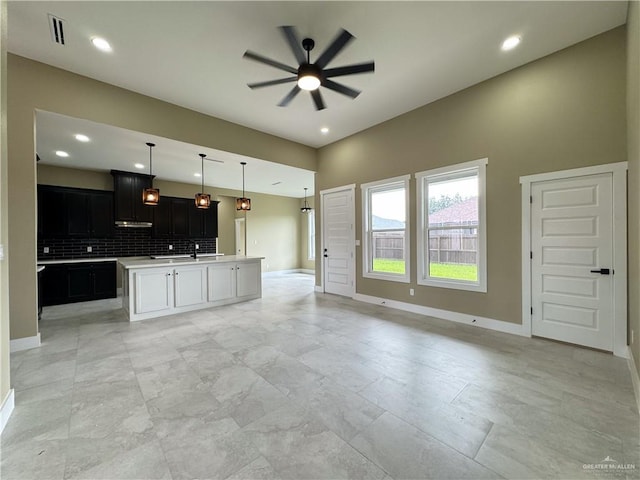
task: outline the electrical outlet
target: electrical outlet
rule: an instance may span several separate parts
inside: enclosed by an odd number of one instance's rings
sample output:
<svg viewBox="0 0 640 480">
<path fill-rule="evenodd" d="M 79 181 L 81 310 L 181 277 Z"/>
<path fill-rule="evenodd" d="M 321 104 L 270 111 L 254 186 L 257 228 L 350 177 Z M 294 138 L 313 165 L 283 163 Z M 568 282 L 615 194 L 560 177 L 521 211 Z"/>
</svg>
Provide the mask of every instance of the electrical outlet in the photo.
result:
<svg viewBox="0 0 640 480">
<path fill-rule="evenodd" d="M 415 292 L 413 288 L 410 288 L 409 290 L 410 296 L 414 296 L 415 294 Z"/>
<path fill-rule="evenodd" d="M 92 252 L 92 248 L 91 246 L 87 246 L 87 249 L 86 249 L 88 253 L 91 253 Z"/>
<path fill-rule="evenodd" d="M 169 245 L 168 248 L 169 250 L 173 250 L 173 245 Z"/>
<path fill-rule="evenodd" d="M 195 244 L 195 249 L 198 250 L 199 248 L 199 244 Z"/>
<path fill-rule="evenodd" d="M 50 251 L 49 247 L 44 247 L 43 249 L 43 253 L 48 254 Z"/>
</svg>

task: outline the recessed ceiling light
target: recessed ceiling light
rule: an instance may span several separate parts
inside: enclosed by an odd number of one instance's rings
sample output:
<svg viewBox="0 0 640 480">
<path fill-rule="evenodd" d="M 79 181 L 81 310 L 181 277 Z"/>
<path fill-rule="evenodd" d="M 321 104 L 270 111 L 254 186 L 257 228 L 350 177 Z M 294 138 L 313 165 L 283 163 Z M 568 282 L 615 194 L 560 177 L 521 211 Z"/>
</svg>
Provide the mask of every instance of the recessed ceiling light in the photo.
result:
<svg viewBox="0 0 640 480">
<path fill-rule="evenodd" d="M 57 156 L 62 157 L 69 157 L 69 154 L 67 152 L 59 150 L 55 152 Z"/>
<path fill-rule="evenodd" d="M 138 169 L 142 169 L 146 166 L 140 163 L 136 163 L 135 162 L 134 167 Z"/>
<path fill-rule="evenodd" d="M 108 41 L 103 38 L 99 37 L 92 37 L 91 40 L 92 44 L 97 48 L 102 51 L 106 52 L 110 52 L 112 51 L 112 47 L 110 45 Z"/>
<path fill-rule="evenodd" d="M 519 45 L 521 41 L 521 37 L 516 35 L 508 37 L 506 40 L 505 39 L 501 46 L 502 50 L 507 51 L 512 49 Z"/>
<path fill-rule="evenodd" d="M 194 176 L 197 177 L 201 177 L 201 174 L 196 172 L 195 174 L 194 172 Z"/>
<path fill-rule="evenodd" d="M 329 128 L 327 127 L 322 127 L 320 130 L 322 134 L 327 134 L 329 132 Z"/>
<path fill-rule="evenodd" d="M 89 140 L 90 140 L 88 136 L 81 134 L 76 134 L 75 137 L 75 139 L 81 142 L 89 142 Z"/>
</svg>

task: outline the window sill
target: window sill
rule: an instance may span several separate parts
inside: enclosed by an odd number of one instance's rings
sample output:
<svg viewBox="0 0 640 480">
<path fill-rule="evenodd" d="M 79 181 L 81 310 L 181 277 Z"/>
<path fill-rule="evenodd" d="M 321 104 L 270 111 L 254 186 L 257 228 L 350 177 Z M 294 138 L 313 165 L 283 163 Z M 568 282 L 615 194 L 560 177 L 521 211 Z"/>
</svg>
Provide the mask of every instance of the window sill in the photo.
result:
<svg viewBox="0 0 640 480">
<path fill-rule="evenodd" d="M 362 277 L 372 279 L 390 281 L 402 283 L 410 283 L 409 274 L 401 275 L 387 274 L 375 272 L 364 272 Z"/>
<path fill-rule="evenodd" d="M 464 283 L 460 282 L 443 280 L 423 279 L 418 279 L 417 284 L 420 285 L 432 287 L 452 289 L 469 291 L 483 293 L 487 293 L 486 285 L 478 284 Z"/>
</svg>

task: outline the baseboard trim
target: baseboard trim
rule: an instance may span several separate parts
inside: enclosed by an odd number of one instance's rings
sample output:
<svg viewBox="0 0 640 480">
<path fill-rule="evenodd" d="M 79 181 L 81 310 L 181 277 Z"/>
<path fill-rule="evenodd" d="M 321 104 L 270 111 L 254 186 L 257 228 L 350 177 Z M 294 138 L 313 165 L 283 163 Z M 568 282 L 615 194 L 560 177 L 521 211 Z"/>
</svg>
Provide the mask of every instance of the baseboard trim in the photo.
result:
<svg viewBox="0 0 640 480">
<path fill-rule="evenodd" d="M 14 409 L 15 404 L 14 389 L 10 389 L 2 404 L 0 408 L 0 435 L 5 427 Z"/>
<path fill-rule="evenodd" d="M 29 337 L 14 339 L 10 341 L 10 351 L 11 353 L 30 349 L 40 347 L 41 343 L 40 334 L 39 332 L 37 335 Z"/>
<path fill-rule="evenodd" d="M 276 276 L 294 273 L 315 274 L 315 270 L 301 269 L 285 269 L 287 270 L 272 271 L 266 272 L 262 272 L 262 276 L 266 276 L 268 277 L 272 276 Z"/>
<path fill-rule="evenodd" d="M 636 365 L 634 361 L 633 353 L 630 347 L 626 347 L 628 348 L 628 355 L 627 357 L 628 365 L 631 375 L 633 387 L 634 392 L 639 413 L 640 413 L 640 379 Z"/>
<path fill-rule="evenodd" d="M 392 300 L 361 294 L 356 294 L 353 298 L 355 300 L 387 307 L 414 313 L 478 327 L 510 334 L 528 337 L 521 324 L 514 324 L 489 318 L 466 314 L 403 302 Z"/>
</svg>

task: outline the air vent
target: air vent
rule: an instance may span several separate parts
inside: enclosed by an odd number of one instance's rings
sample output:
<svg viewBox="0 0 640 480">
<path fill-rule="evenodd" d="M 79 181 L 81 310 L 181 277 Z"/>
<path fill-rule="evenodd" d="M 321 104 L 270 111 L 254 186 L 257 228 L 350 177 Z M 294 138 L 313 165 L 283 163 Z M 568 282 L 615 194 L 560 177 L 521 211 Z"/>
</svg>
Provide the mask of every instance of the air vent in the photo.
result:
<svg viewBox="0 0 640 480">
<path fill-rule="evenodd" d="M 48 16 L 50 29 L 53 42 L 60 45 L 65 45 L 65 33 L 64 20 L 53 15 L 49 14 Z"/>
</svg>

